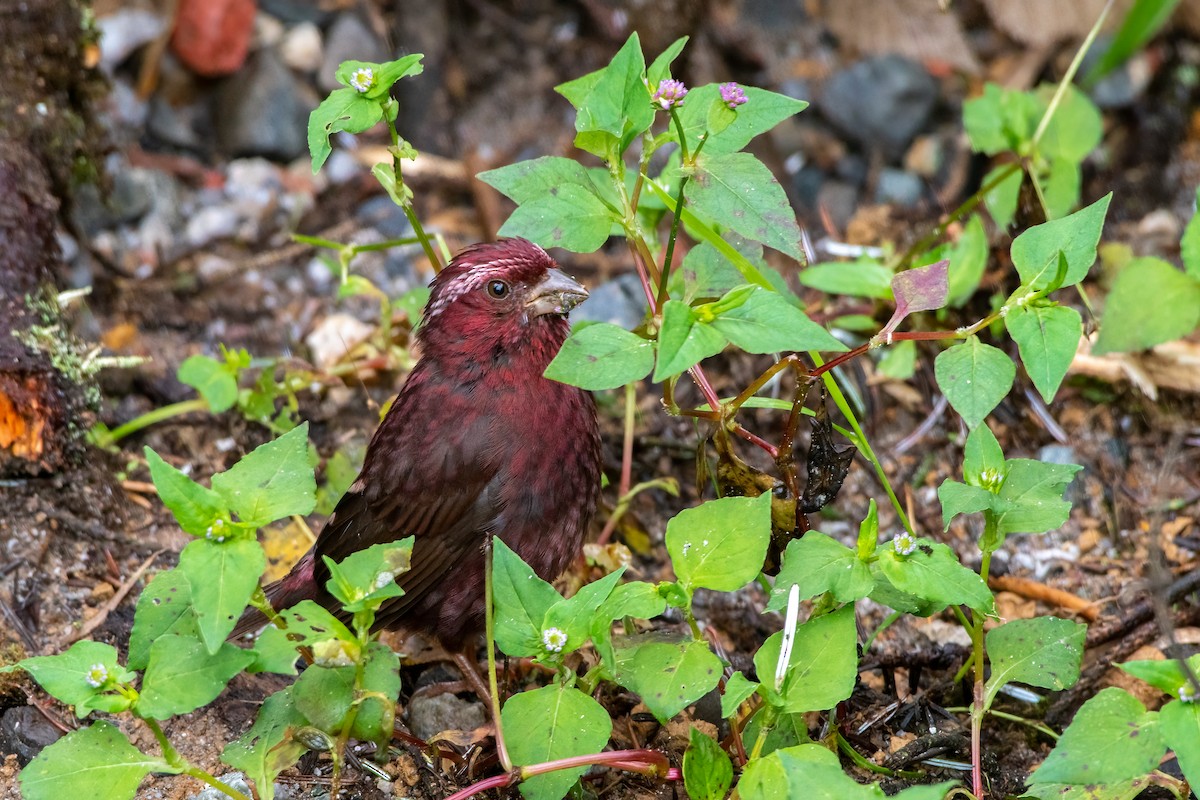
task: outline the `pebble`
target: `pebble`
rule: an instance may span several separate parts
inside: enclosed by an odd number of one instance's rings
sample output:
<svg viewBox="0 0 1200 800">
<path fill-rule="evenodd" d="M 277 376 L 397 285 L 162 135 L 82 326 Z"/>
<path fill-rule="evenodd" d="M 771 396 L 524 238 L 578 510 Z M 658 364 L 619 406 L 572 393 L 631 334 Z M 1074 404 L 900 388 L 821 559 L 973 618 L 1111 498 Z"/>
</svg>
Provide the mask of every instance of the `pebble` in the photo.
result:
<svg viewBox="0 0 1200 800">
<path fill-rule="evenodd" d="M 880 171 L 876 185 L 875 198 L 876 203 L 888 203 L 908 207 L 916 206 L 922 199 L 924 188 L 921 178 L 903 170 L 891 168 L 885 168 Z"/>
<path fill-rule="evenodd" d="M 261 156 L 284 161 L 295 159 L 307 151 L 306 131 L 308 113 L 315 106 L 303 97 L 291 72 L 272 50 L 263 50 L 254 54 L 240 73 L 227 79 L 217 92 L 215 117 L 217 140 L 221 150 L 232 156 Z"/>
<path fill-rule="evenodd" d="M 318 69 L 322 63 L 323 45 L 320 29 L 313 22 L 301 22 L 286 32 L 280 46 L 280 56 L 288 67 L 301 72 L 310 73 Z"/>
<path fill-rule="evenodd" d="M 249 797 L 254 796 L 242 772 L 232 772 L 218 777 L 219 781 L 229 787 Z M 207 787 L 198 793 L 188 796 L 187 800 L 228 800 L 228 795 L 214 787 Z"/>
<path fill-rule="evenodd" d="M 838 72 L 825 84 L 818 103 L 821 113 L 848 136 L 868 148 L 879 148 L 890 157 L 898 157 L 927 122 L 937 100 L 938 84 L 920 64 L 897 55 L 887 55 L 864 60 Z"/>
<path fill-rule="evenodd" d="M 311 353 L 314 365 L 322 369 L 327 369 L 337 363 L 359 344 L 367 340 L 375 330 L 374 326 L 364 323 L 352 316 L 342 313 L 336 313 L 328 316 L 319 322 L 310 334 L 304 340 Z"/>
<path fill-rule="evenodd" d="M 239 220 L 237 212 L 230 206 L 222 204 L 200 208 L 188 220 L 185 233 L 187 241 L 193 248 L 200 248 L 218 239 L 231 238 L 239 228 Z"/>
<path fill-rule="evenodd" d="M 482 703 L 464 700 L 451 693 L 444 693 L 430 697 L 419 694 L 414 695 L 407 710 L 409 729 L 417 737 L 428 741 L 442 731 L 469 731 L 481 726 L 487 721 Z"/>
<path fill-rule="evenodd" d="M 172 49 L 182 62 L 195 73 L 207 77 L 221 77 L 235 74 L 246 61 L 254 28 L 256 13 L 256 0 L 179 0 L 176 10 L 175 24 L 171 40 Z"/>
<path fill-rule="evenodd" d="M 826 180 L 819 188 L 816 199 L 817 207 L 825 210 L 829 215 L 838 230 L 844 230 L 847 225 L 854 215 L 858 200 L 858 191 L 855 186 L 839 180 Z"/>
<path fill-rule="evenodd" d="M 321 173 L 325 175 L 328 181 L 335 185 L 341 185 L 356 179 L 365 173 L 364 168 L 350 152 L 340 149 L 336 149 L 331 154 L 322 168 Z M 390 198 L 386 198 L 389 204 L 395 207 Z"/>
<path fill-rule="evenodd" d="M 0 716 L 0 754 L 15 754 L 20 765 L 25 766 L 43 749 L 58 740 L 63 735 L 33 706 L 16 706 L 6 709 Z"/>
<path fill-rule="evenodd" d="M 176 105 L 161 94 L 156 94 L 149 100 L 146 122 L 146 132 L 149 138 L 169 147 L 200 153 L 208 150 L 208 145 L 200 132 L 209 122 L 209 111 L 206 104 L 199 102 Z"/>
<path fill-rule="evenodd" d="M 336 69 L 343 61 L 350 60 L 373 62 L 382 62 L 389 59 L 387 48 L 360 16 L 353 13 L 344 13 L 337 18 L 329 28 L 324 47 L 324 52 L 317 78 L 319 88 L 327 92 L 343 87 L 335 78 Z"/>
<path fill-rule="evenodd" d="M 588 301 L 572 312 L 572 321 L 577 322 L 585 320 L 611 323 L 626 329 L 632 329 L 641 323 L 645 315 L 646 307 L 645 295 L 637 275 L 633 273 L 625 273 L 590 290 Z"/>
<path fill-rule="evenodd" d="M 284 24 L 279 20 L 271 15 L 260 12 L 256 15 L 253 28 L 253 45 L 255 49 L 276 47 L 282 42 L 286 30 Z"/>
<path fill-rule="evenodd" d="M 144 9 L 134 8 L 120 8 L 111 14 L 97 18 L 96 25 L 101 34 L 100 43 L 100 64 L 103 69 L 110 73 L 138 49 L 159 37 L 166 28 L 166 22 L 160 15 Z"/>
</svg>

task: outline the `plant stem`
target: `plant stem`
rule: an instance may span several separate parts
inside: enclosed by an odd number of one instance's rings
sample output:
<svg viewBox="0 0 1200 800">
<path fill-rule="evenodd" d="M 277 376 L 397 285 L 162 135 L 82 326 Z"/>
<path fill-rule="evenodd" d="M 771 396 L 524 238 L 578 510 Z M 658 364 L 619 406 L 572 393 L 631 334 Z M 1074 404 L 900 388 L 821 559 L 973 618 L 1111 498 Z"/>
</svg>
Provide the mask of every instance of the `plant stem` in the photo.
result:
<svg viewBox="0 0 1200 800">
<path fill-rule="evenodd" d="M 893 611 L 874 629 L 865 642 L 863 646 L 863 652 L 865 653 L 869 651 L 874 641 L 880 633 L 904 615 L 904 612 L 898 611 Z"/>
<path fill-rule="evenodd" d="M 248 796 L 238 791 L 232 787 L 222 782 L 209 773 L 197 767 L 190 766 L 184 770 L 184 774 L 188 775 L 202 781 L 210 786 L 226 795 L 234 800 L 251 800 Z"/>
<path fill-rule="evenodd" d="M 1114 4 L 1114 0 L 1108 0 L 1097 19 L 1077 51 L 1071 63 L 1059 84 L 1047 107 L 1031 140 L 1034 150 L 1037 147 L 1066 91 L 1067 86 L 1071 84 L 1086 54 L 1094 42 L 1108 15 Z"/>
<path fill-rule="evenodd" d="M 502 726 L 495 653 L 495 628 L 493 594 L 493 572 L 492 541 L 490 535 L 486 541 L 484 550 L 485 568 L 485 631 L 489 688 L 491 700 L 493 719 L 496 730 L 497 756 L 506 773 L 512 770 L 513 766 L 506 747 Z"/>
<path fill-rule="evenodd" d="M 108 434 L 108 441 L 114 443 L 131 434 L 150 426 L 177 416 L 199 411 L 209 411 L 208 402 L 202 398 L 195 398 L 190 400 L 170 404 L 147 412 L 111 430 Z"/>
<path fill-rule="evenodd" d="M 430 240 L 413 208 L 411 202 L 399 204 L 411 224 L 417 238 L 420 242 L 428 260 L 435 272 L 440 272 L 444 265 L 434 249 Z M 390 118 L 388 107 L 397 101 L 389 98 L 385 104 L 384 119 L 388 120 L 387 127 L 393 148 L 399 148 L 400 139 L 394 118 Z M 401 159 L 399 155 L 393 153 L 392 163 L 396 184 L 403 187 Z"/>
<path fill-rule="evenodd" d="M 660 309 L 667 299 L 667 289 L 670 272 L 673 263 L 674 251 L 679 229 L 684 201 L 683 193 L 688 181 L 688 176 L 684 175 L 681 179 L 667 246 L 665 252 L 659 283 L 657 298 L 657 304 Z"/>
<path fill-rule="evenodd" d="M 839 730 L 836 734 L 838 748 L 856 765 L 868 771 L 890 777 L 900 777 L 910 780 L 920 779 L 924 774 L 914 771 L 894 770 L 878 765 L 858 752 L 843 736 Z"/>
<path fill-rule="evenodd" d="M 603 545 L 608 542 L 624 510 L 623 504 L 630 491 L 632 479 L 632 461 L 636 414 L 636 387 L 633 382 L 625 385 L 625 411 L 621 474 L 618 485 L 618 502 L 597 539 L 597 544 Z"/>
</svg>

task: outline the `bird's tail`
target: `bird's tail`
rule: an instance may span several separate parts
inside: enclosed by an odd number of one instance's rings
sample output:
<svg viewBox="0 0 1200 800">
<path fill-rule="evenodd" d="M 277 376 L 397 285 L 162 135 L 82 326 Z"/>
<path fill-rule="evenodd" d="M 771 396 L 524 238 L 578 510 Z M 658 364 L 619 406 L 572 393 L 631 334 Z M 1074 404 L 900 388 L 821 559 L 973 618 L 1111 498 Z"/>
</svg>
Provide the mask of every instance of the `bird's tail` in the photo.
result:
<svg viewBox="0 0 1200 800">
<path fill-rule="evenodd" d="M 315 553 L 310 549 L 285 577 L 264 587 L 264 591 L 270 604 L 278 611 L 291 607 L 304 600 L 316 600 L 318 589 L 314 577 Z M 266 625 L 268 620 L 265 614 L 259 610 L 251 608 L 244 613 L 228 638 L 232 640 L 254 631 Z"/>
</svg>

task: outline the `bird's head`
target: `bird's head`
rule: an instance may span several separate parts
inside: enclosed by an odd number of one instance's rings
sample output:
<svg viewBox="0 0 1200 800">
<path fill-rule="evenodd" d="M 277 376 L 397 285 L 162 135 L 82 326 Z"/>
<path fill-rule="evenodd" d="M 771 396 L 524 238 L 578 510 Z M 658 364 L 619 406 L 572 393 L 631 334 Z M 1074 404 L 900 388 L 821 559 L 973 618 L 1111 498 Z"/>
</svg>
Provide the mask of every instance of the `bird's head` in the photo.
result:
<svg viewBox="0 0 1200 800">
<path fill-rule="evenodd" d="M 503 356 L 528 348 L 546 351 L 551 359 L 569 333 L 567 313 L 589 296 L 584 287 L 561 271 L 554 260 L 540 247 L 524 239 L 511 238 L 471 246 L 460 252 L 432 281 L 430 298 L 425 310 L 420 336 L 427 353 L 460 354 L 482 359 Z"/>
</svg>

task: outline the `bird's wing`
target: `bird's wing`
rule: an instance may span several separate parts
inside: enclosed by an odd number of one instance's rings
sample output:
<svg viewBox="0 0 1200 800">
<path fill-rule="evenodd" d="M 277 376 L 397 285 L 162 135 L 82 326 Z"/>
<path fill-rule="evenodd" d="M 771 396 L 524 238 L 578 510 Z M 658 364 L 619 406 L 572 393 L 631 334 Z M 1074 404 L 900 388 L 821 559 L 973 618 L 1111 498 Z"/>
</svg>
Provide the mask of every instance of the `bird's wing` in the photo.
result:
<svg viewBox="0 0 1200 800">
<path fill-rule="evenodd" d="M 488 454 L 493 423 L 484 415 L 462 416 L 460 424 L 418 429 L 415 420 L 437 419 L 439 415 L 454 414 L 457 397 L 427 386 L 425 391 L 399 397 L 372 441 L 360 477 L 341 499 L 315 544 L 316 579 L 322 587 L 329 576 L 321 557 L 338 561 L 372 545 L 415 536 L 410 570 L 396 579 L 407 594 L 388 604 L 387 617 L 395 618 L 483 547 L 485 534 L 494 524 L 499 508 L 499 467 Z"/>
</svg>

